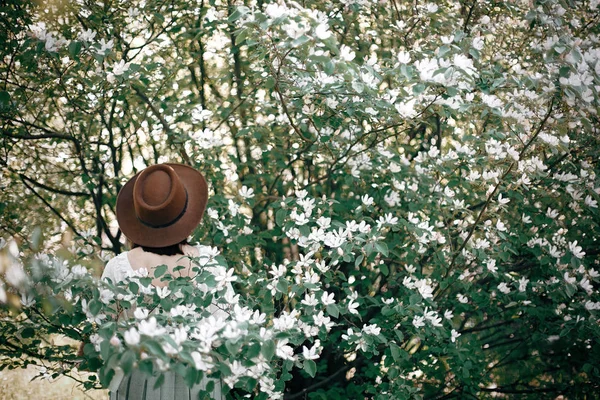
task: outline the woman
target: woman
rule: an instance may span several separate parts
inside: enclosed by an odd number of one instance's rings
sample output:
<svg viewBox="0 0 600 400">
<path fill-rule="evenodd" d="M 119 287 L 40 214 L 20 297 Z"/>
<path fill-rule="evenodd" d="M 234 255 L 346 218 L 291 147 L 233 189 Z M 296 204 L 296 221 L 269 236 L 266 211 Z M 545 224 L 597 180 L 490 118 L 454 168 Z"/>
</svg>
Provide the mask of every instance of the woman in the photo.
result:
<svg viewBox="0 0 600 400">
<path fill-rule="evenodd" d="M 169 273 L 180 276 L 189 276 L 193 274 L 191 257 L 199 257 L 199 247 L 190 246 L 186 240 L 200 222 L 207 205 L 208 195 L 207 184 L 202 174 L 191 167 L 179 164 L 160 164 L 146 168 L 128 181 L 119 193 L 116 206 L 117 218 L 121 231 L 133 243 L 132 250 L 120 254 L 108 262 L 101 278 L 118 282 L 133 274 L 137 270 L 144 268 L 153 276 L 152 270 L 158 265 L 167 265 Z M 139 371 L 135 370 L 128 376 L 123 377 L 121 381 L 111 384 L 110 400 L 123 399 L 161 400 L 170 399 L 195 399 L 199 390 L 204 389 L 211 380 L 206 378 L 191 389 L 186 386 L 182 377 L 171 371 L 164 373 L 166 379 L 161 387 L 154 389 L 155 377 L 149 377 Z M 212 399 L 223 399 L 221 382 L 213 380 L 215 384 L 212 393 Z M 167 284 L 155 278 L 151 284 L 159 287 Z M 178 266 L 185 267 L 174 273 L 173 269 Z"/>
</svg>

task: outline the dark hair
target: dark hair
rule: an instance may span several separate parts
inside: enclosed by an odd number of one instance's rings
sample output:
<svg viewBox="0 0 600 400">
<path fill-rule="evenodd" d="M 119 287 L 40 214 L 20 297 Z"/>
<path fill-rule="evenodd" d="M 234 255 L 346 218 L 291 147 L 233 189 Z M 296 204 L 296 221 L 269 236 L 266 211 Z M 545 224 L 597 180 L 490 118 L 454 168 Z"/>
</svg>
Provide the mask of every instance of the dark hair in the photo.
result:
<svg viewBox="0 0 600 400">
<path fill-rule="evenodd" d="M 186 238 L 184 240 L 176 244 L 164 247 L 155 248 L 151 247 L 141 246 L 135 243 L 132 244 L 132 249 L 135 248 L 140 247 L 146 252 L 153 253 L 159 255 L 175 255 L 179 254 L 184 255 L 182 248 L 182 246 L 189 244 Z"/>
</svg>

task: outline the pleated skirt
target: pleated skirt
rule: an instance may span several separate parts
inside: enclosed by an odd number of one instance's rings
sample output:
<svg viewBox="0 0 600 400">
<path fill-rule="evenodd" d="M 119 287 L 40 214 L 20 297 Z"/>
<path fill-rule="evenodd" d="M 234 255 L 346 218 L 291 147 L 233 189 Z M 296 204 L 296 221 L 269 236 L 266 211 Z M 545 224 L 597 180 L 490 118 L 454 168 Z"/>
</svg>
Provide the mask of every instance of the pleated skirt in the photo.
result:
<svg viewBox="0 0 600 400">
<path fill-rule="evenodd" d="M 205 400 L 225 400 L 225 396 L 222 393 L 222 386 L 221 381 L 204 377 L 200 383 L 191 388 L 186 385 L 183 378 L 174 372 L 170 371 L 164 373 L 165 379 L 162 385 L 158 388 L 154 389 L 157 377 L 150 377 L 140 371 L 134 370 L 129 376 L 125 376 L 121 382 L 117 390 L 110 392 L 110 400 L 196 400 L 200 399 Z M 200 390 L 204 390 L 210 381 L 214 381 L 214 388 L 209 396 L 198 397 Z"/>
</svg>

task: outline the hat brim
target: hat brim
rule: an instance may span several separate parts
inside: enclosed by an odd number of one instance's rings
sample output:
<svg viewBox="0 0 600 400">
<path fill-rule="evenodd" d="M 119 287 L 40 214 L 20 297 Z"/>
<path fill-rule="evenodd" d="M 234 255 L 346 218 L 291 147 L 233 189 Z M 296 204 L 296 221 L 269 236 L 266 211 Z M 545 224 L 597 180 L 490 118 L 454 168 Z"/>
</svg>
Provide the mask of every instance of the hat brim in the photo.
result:
<svg viewBox="0 0 600 400">
<path fill-rule="evenodd" d="M 132 177 L 122 188 L 118 194 L 116 208 L 117 219 L 120 228 L 124 235 L 134 243 L 146 247 L 158 248 L 170 246 L 179 243 L 188 237 L 195 229 L 202 219 L 208 200 L 208 187 L 204 176 L 198 171 L 188 165 L 167 163 L 167 165 L 173 168 L 187 191 L 188 199 L 187 207 L 182 217 L 173 224 L 167 227 L 153 228 L 142 223 L 138 218 L 134 208 L 133 191 L 136 180 L 141 172 Z"/>
</svg>

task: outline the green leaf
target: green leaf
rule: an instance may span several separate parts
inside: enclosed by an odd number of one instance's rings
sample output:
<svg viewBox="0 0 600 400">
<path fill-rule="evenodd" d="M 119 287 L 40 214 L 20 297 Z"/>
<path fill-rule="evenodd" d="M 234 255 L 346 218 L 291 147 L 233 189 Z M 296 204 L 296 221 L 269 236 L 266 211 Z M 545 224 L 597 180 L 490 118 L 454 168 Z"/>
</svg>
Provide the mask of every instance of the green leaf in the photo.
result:
<svg viewBox="0 0 600 400">
<path fill-rule="evenodd" d="M 282 208 L 276 212 L 276 224 L 279 226 L 283 226 L 285 218 L 287 214 L 286 210 Z"/>
<path fill-rule="evenodd" d="M 364 259 L 364 255 L 362 254 L 360 254 L 355 260 L 355 267 L 357 267 L 362 263 Z"/>
<path fill-rule="evenodd" d="M 155 390 L 159 388 L 164 383 L 165 379 L 164 373 L 163 375 L 162 372 L 156 381 L 153 387 Z"/>
<path fill-rule="evenodd" d="M 228 340 L 228 341 L 225 342 L 225 346 L 227 349 L 230 355 L 233 356 L 237 355 L 240 349 L 240 343 L 236 342 L 233 342 Z"/>
<path fill-rule="evenodd" d="M 326 306 L 326 309 L 327 313 L 335 318 L 338 318 L 339 316 L 339 309 L 336 304 L 330 304 Z"/>
<path fill-rule="evenodd" d="M 161 266 L 157 266 L 154 271 L 154 277 L 157 278 L 158 278 L 165 274 L 168 268 L 167 265 L 159 265 Z"/>
<path fill-rule="evenodd" d="M 130 350 L 127 350 L 121 357 L 120 362 L 121 368 L 122 368 L 125 375 L 128 375 L 131 371 L 136 358 L 134 352 Z"/>
<path fill-rule="evenodd" d="M 418 95 L 424 92 L 426 88 L 425 84 L 421 83 L 417 83 L 419 84 L 414 85 L 412 89 L 413 89 L 413 93 L 414 95 Z"/>
<path fill-rule="evenodd" d="M 146 340 L 142 342 L 143 346 L 153 354 L 161 358 L 166 358 L 166 354 L 163 349 L 162 347 L 157 341 L 153 340 Z"/>
<path fill-rule="evenodd" d="M 89 304 L 89 310 L 92 314 L 93 315 L 97 315 L 100 311 L 102 307 L 102 303 L 98 302 L 100 301 L 92 300 Z"/>
<path fill-rule="evenodd" d="M 383 264 L 379 264 L 379 268 L 381 272 L 384 276 L 388 276 L 389 274 L 389 268 L 384 262 Z"/>
<path fill-rule="evenodd" d="M 275 353 L 276 346 L 273 340 L 268 340 L 263 343 L 263 344 L 261 348 L 261 353 L 267 361 L 270 361 L 273 357 Z"/>
<path fill-rule="evenodd" d="M 249 12 L 249 8 L 244 6 L 238 6 L 240 7 L 236 7 L 229 17 L 227 22 L 231 23 L 236 21 L 245 15 Z"/>
<path fill-rule="evenodd" d="M 280 278 L 278 281 L 276 286 L 277 290 L 285 294 L 288 292 L 288 281 L 284 278 Z"/>
<path fill-rule="evenodd" d="M 68 48 L 69 54 L 73 59 L 77 58 L 77 57 L 81 50 L 82 46 L 81 42 L 77 41 L 73 41 L 69 44 Z"/>
<path fill-rule="evenodd" d="M 421 298 L 420 294 L 418 294 L 414 293 L 416 294 L 411 295 L 409 299 L 409 303 L 411 306 L 414 305 L 418 304 L 421 302 Z"/>
<path fill-rule="evenodd" d="M 390 348 L 391 354 L 395 362 L 400 362 L 401 360 L 401 355 L 399 346 L 398 346 L 394 343 L 390 343 Z"/>
<path fill-rule="evenodd" d="M 304 370 L 313 378 L 315 377 L 316 373 L 316 363 L 312 360 L 305 360 L 304 363 Z"/>
<path fill-rule="evenodd" d="M 375 242 L 375 247 L 383 256 L 387 257 L 389 254 L 388 248 L 386 243 L 382 242 Z"/>
</svg>

